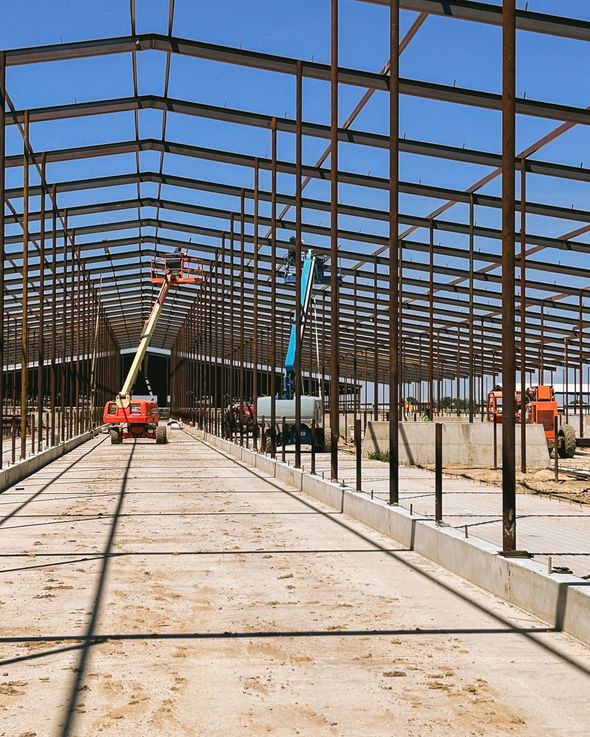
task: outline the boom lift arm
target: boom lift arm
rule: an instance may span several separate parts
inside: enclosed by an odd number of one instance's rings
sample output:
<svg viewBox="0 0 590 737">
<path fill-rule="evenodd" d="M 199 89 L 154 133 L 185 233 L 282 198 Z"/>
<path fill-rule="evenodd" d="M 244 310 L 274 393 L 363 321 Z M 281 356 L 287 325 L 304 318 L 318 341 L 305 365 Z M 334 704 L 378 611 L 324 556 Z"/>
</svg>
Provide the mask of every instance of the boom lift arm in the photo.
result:
<svg viewBox="0 0 590 737">
<path fill-rule="evenodd" d="M 150 281 L 155 284 L 162 284 L 159 293 L 148 318 L 143 327 L 137 351 L 122 387 L 115 399 L 117 406 L 123 409 L 127 409 L 131 401 L 131 393 L 147 351 L 151 342 L 159 317 L 171 286 L 179 284 L 194 284 L 203 281 L 204 277 L 201 260 L 181 253 L 176 253 L 160 259 L 154 259 L 152 263 L 152 273 Z"/>
<path fill-rule="evenodd" d="M 295 358 L 298 341 L 302 341 L 304 335 L 311 302 L 311 297 L 315 279 L 323 283 L 324 279 L 323 270 L 323 263 L 309 250 L 306 255 L 303 265 L 301 279 L 301 291 L 299 303 L 295 308 L 301 310 L 301 329 L 299 337 L 297 333 L 295 311 L 293 314 L 289 342 L 285 359 L 285 370 L 283 391 L 285 399 L 293 399 L 295 387 Z"/>
<path fill-rule="evenodd" d="M 154 333 L 157 322 L 169 291 L 172 278 L 168 273 L 161 286 L 160 291 L 149 316 L 143 327 L 137 351 L 131 365 L 122 387 L 115 400 L 118 406 L 124 409 L 128 408 L 131 401 L 131 391 L 134 385 Z"/>
</svg>

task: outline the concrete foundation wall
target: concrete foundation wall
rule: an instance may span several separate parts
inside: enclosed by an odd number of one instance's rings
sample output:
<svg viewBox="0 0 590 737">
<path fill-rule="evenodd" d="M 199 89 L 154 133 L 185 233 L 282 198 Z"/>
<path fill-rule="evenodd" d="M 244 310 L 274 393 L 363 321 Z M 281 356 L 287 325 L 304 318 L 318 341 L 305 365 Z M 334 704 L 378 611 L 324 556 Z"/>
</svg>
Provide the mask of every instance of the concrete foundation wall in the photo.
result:
<svg viewBox="0 0 590 737">
<path fill-rule="evenodd" d="M 0 493 L 20 482 L 53 461 L 69 452 L 97 435 L 98 431 L 90 431 L 73 438 L 34 455 L 5 469 L 0 472 Z"/>
<path fill-rule="evenodd" d="M 410 515 L 409 511 L 398 507 L 391 507 L 384 502 L 325 480 L 302 472 L 270 458 L 236 447 L 227 454 L 234 457 L 241 455 L 245 462 L 258 468 L 267 475 L 280 479 L 324 504 L 361 522 L 469 581 L 542 619 L 557 630 L 565 632 L 590 645 L 590 588 L 587 581 L 568 574 L 548 574 L 546 567 L 533 560 L 507 558 L 499 554 L 497 548 L 490 543 L 474 538 L 465 538 L 458 530 L 438 525 L 430 518 Z M 211 445 L 222 450 L 227 442 L 197 430 L 191 432 Z"/>
<path fill-rule="evenodd" d="M 574 429 L 576 433 L 576 437 L 580 437 L 580 426 L 579 415 L 574 415 L 570 414 L 568 417 L 568 422 Z M 590 415 L 584 415 L 584 437 L 586 438 L 590 437 Z M 565 416 L 563 416 L 563 421 L 565 424 Z"/>
<path fill-rule="evenodd" d="M 461 465 L 471 467 L 493 467 L 494 428 L 493 423 L 443 422 L 443 464 Z M 399 433 L 400 463 L 407 465 L 430 466 L 434 464 L 435 446 L 435 422 L 401 422 Z M 545 468 L 549 462 L 548 450 L 543 428 L 539 425 L 528 425 L 526 429 L 527 433 L 527 464 L 529 468 Z M 366 458 L 371 452 L 387 452 L 389 444 L 389 424 L 385 422 L 376 422 L 370 421 L 367 425 L 363 446 L 363 454 Z M 498 450 L 498 464 L 501 465 L 501 426 L 497 427 Z M 516 426 L 516 456 L 520 451 L 520 426 Z"/>
</svg>

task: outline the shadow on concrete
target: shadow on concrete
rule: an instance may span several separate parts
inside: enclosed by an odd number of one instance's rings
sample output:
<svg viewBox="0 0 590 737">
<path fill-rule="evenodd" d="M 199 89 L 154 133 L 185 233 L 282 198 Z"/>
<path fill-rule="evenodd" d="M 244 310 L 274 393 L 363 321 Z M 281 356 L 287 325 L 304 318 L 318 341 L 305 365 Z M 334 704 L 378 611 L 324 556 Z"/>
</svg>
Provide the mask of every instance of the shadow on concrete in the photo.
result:
<svg viewBox="0 0 590 737">
<path fill-rule="evenodd" d="M 496 613 L 443 581 L 402 557 L 397 552 L 390 552 L 383 546 L 375 540 L 351 526 L 342 518 L 325 512 L 315 505 L 301 497 L 304 492 L 293 492 L 282 488 L 284 493 L 299 501 L 308 508 L 312 509 L 333 523 L 343 528 L 359 539 L 374 546 L 386 555 L 393 558 L 403 566 L 410 569 L 448 593 L 458 598 L 497 622 L 529 640 L 537 646 L 585 674 L 590 676 L 590 668 L 566 655 L 551 645 L 537 638 L 534 633 L 517 628 L 507 619 Z M 282 489 L 273 479 L 260 475 L 257 470 L 246 465 L 241 461 L 233 459 L 234 463 L 247 469 L 255 476 L 264 480 L 277 489 Z M 208 446 L 224 457 L 231 458 L 222 451 L 212 446 Z M 556 627 L 548 627 L 543 632 L 559 632 Z M 203 441 L 186 433 L 197 443 L 207 444 Z M 563 621 L 563 613 L 560 620 Z"/>
</svg>

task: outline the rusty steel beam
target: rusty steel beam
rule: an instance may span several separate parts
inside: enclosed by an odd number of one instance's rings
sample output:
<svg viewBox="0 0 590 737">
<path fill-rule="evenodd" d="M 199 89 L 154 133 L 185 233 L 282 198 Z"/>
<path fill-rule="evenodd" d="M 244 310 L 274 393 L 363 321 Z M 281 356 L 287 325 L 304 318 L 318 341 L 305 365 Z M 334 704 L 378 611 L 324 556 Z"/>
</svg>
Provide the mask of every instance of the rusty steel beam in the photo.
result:
<svg viewBox="0 0 590 737">
<path fill-rule="evenodd" d="M 399 503 L 399 344 L 400 311 L 399 296 L 400 292 L 399 271 L 400 264 L 398 235 L 399 227 L 399 99 L 400 92 L 399 65 L 399 47 L 400 37 L 399 0 L 390 0 L 389 12 L 390 18 L 390 78 L 389 101 L 389 135 L 390 139 L 389 162 L 389 177 L 390 181 L 389 200 L 389 260 L 388 269 L 390 298 L 389 303 L 389 501 L 391 505 Z"/>
<path fill-rule="evenodd" d="M 330 321 L 331 332 L 330 379 L 330 466 L 332 479 L 338 479 L 339 408 L 339 324 L 338 237 L 338 140 L 339 62 L 339 0 L 331 0 L 330 27 L 330 52 L 331 56 L 330 73 L 330 141 L 331 145 L 330 158 L 331 169 L 330 188 Z"/>
<path fill-rule="evenodd" d="M 502 420 L 502 551 L 509 554 L 516 551 L 515 429 L 515 375 L 516 367 L 514 351 L 515 327 L 515 139 L 516 115 L 515 95 L 516 63 L 515 0 L 504 0 L 502 8 L 503 25 L 502 34 L 502 97 L 503 101 L 502 120 L 502 278 L 502 375 L 503 397 Z"/>
</svg>

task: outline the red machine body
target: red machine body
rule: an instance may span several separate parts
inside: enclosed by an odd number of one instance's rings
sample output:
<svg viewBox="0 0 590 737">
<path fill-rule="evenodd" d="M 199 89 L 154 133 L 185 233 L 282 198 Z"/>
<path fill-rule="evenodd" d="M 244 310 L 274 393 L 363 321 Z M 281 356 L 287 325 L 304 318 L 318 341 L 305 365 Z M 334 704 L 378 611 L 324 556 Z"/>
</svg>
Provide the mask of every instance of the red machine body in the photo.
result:
<svg viewBox="0 0 590 737">
<path fill-rule="evenodd" d="M 154 439 L 159 443 L 166 441 L 158 437 L 166 434 L 166 427 L 158 425 L 160 417 L 159 408 L 155 402 L 147 400 L 132 400 L 128 408 L 119 407 L 114 400 L 106 403 L 103 414 L 103 423 L 110 425 L 112 443 L 118 443 L 127 438 L 136 438 Z"/>
</svg>

